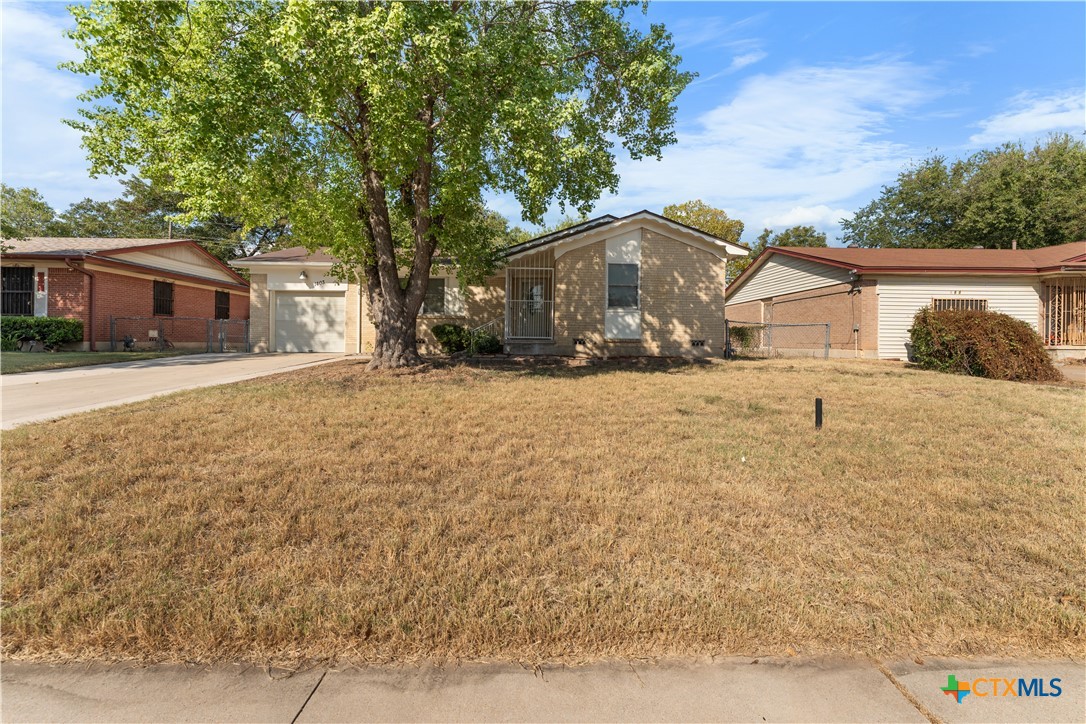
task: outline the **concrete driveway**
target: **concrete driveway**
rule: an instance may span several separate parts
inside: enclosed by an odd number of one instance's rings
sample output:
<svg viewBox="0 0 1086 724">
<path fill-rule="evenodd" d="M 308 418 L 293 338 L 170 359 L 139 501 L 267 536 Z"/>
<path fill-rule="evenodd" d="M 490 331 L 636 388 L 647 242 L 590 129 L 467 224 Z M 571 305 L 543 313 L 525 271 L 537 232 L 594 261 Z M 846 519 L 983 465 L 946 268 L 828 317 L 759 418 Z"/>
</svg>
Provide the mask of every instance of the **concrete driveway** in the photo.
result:
<svg viewBox="0 0 1086 724">
<path fill-rule="evenodd" d="M 1080 365 L 1064 364 L 1058 366 L 1058 368 L 1066 380 L 1081 384 L 1086 384 L 1086 365 Z"/>
<path fill-rule="evenodd" d="M 202 354 L 6 375 L 1 376 L 0 427 L 9 429 L 23 424 L 61 417 L 75 413 L 137 401 L 181 390 L 224 384 L 342 359 L 343 355 L 323 354 Z"/>
</svg>

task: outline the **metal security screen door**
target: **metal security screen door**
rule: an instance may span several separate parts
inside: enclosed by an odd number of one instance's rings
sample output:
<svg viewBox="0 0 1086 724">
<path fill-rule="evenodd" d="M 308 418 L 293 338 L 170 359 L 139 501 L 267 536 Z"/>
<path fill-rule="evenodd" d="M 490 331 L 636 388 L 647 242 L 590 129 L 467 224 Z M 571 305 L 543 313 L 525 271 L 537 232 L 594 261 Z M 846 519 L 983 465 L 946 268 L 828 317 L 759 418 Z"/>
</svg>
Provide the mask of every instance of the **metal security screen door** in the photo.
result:
<svg viewBox="0 0 1086 724">
<path fill-rule="evenodd" d="M 553 280 L 553 268 L 507 268 L 506 288 L 507 292 L 506 338 L 511 339 L 551 339 L 553 334 L 554 297 Z"/>
</svg>

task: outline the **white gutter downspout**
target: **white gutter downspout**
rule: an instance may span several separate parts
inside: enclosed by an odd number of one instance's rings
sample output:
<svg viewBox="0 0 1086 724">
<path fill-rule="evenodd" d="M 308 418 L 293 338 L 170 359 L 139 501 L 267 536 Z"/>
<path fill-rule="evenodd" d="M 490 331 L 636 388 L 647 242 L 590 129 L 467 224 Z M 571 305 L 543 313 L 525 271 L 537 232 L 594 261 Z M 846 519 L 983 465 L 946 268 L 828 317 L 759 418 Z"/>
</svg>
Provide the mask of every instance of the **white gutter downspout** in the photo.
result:
<svg viewBox="0 0 1086 724">
<path fill-rule="evenodd" d="M 362 354 L 362 345 L 361 334 L 363 326 L 362 323 L 362 308 L 361 299 L 362 295 L 360 274 L 356 273 L 357 303 L 357 315 L 356 323 L 357 327 L 356 336 L 356 354 Z"/>
</svg>

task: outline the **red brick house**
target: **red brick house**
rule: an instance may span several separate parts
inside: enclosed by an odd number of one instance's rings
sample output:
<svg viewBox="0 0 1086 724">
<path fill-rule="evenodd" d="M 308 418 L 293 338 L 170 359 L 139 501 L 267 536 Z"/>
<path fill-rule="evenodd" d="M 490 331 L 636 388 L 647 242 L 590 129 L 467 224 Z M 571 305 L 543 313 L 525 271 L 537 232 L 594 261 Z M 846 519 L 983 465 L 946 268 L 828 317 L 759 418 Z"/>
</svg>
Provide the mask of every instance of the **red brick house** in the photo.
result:
<svg viewBox="0 0 1086 724">
<path fill-rule="evenodd" d="M 6 249 L 0 258 L 3 315 L 66 317 L 84 320 L 84 349 L 109 349 L 111 317 L 249 319 L 249 290 L 247 281 L 192 240 L 162 239 L 53 238 L 4 239 Z"/>
</svg>

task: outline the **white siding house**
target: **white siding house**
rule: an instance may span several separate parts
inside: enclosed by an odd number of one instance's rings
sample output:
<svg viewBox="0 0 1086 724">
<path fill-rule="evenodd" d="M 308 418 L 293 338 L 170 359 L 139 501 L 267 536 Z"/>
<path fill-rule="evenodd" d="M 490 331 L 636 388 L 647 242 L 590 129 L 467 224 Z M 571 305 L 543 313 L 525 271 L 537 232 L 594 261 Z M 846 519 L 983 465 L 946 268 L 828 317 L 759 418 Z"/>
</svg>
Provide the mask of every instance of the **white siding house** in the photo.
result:
<svg viewBox="0 0 1086 724">
<path fill-rule="evenodd" d="M 1041 307 L 1041 293 L 1039 283 L 1028 279 L 987 277 L 913 277 L 899 276 L 895 277 L 877 277 L 878 315 L 878 357 L 885 359 L 905 358 L 906 352 L 905 343 L 909 341 L 909 330 L 916 314 L 921 308 L 933 305 L 934 300 L 983 301 L 987 310 L 1003 313 L 1025 322 L 1038 329 Z"/>
<path fill-rule="evenodd" d="M 905 359 L 912 321 L 920 308 L 977 309 L 1002 313 L 1028 323 L 1041 335 L 1051 354 L 1058 357 L 1086 357 L 1086 241 L 1032 249 L 785 248 L 769 247 L 730 285 L 726 294 L 726 316 L 728 320 L 830 325 L 833 335 L 832 348 L 840 355 L 889 359 Z"/>
<path fill-rule="evenodd" d="M 729 304 L 735 304 L 780 296 L 834 285 L 850 281 L 855 277 L 848 270 L 809 260 L 778 255 L 768 259 L 756 277 L 752 277 L 746 284 L 727 300 Z"/>
</svg>

